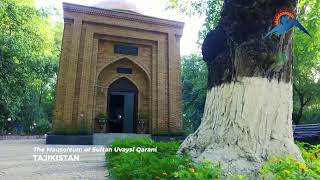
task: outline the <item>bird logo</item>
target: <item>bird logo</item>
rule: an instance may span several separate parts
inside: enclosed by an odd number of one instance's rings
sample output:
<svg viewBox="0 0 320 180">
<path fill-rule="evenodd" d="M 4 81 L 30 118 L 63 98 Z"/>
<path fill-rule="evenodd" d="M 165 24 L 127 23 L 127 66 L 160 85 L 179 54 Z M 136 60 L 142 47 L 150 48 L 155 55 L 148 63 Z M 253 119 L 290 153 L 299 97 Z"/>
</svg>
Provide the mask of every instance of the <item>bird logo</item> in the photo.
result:
<svg viewBox="0 0 320 180">
<path fill-rule="evenodd" d="M 269 32 L 265 35 L 265 38 L 275 34 L 279 36 L 283 35 L 293 27 L 295 26 L 297 27 L 306 34 L 311 37 L 310 33 L 305 29 L 297 19 L 296 21 L 295 14 L 292 12 L 293 11 L 281 9 L 283 10 L 276 11 L 278 12 L 275 14 L 273 22 L 274 28 Z"/>
</svg>

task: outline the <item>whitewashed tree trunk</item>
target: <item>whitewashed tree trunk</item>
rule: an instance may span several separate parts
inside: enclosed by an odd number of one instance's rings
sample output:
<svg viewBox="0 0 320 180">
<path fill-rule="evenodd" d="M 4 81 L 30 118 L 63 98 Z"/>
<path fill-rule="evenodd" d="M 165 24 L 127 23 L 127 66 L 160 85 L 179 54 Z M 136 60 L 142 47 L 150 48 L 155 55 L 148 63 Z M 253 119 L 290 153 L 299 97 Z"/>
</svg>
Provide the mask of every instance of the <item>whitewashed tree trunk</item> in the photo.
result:
<svg viewBox="0 0 320 180">
<path fill-rule="evenodd" d="M 221 164 L 223 169 L 229 172 L 251 173 L 256 172 L 265 161 L 275 156 L 286 156 L 291 155 L 298 160 L 302 160 L 301 153 L 294 143 L 292 125 L 292 71 L 291 32 L 282 37 L 274 37 L 264 40 L 263 35 L 270 29 L 274 13 L 281 8 L 294 10 L 297 2 L 291 1 L 276 1 L 272 0 L 254 1 L 225 0 L 224 9 L 218 27 L 213 31 L 209 33 L 203 44 L 203 56 L 208 65 L 209 75 L 208 90 L 204 113 L 201 125 L 195 133 L 187 137 L 179 149 L 179 153 L 186 153 L 196 160 L 201 161 L 205 159 Z"/>
<path fill-rule="evenodd" d="M 216 163 L 220 162 L 224 170 L 232 172 L 252 172 L 257 170 L 263 162 L 273 156 L 286 156 L 290 154 L 294 157 L 301 160 L 301 155 L 293 140 L 291 113 L 292 113 L 292 87 L 291 83 L 278 82 L 274 80 L 270 81 L 268 79 L 256 77 L 245 77 L 236 82 L 228 83 L 215 87 L 208 91 L 205 109 L 202 122 L 198 130 L 184 141 L 180 148 L 180 152 L 186 152 L 194 158 L 200 161 L 206 159 Z"/>
</svg>

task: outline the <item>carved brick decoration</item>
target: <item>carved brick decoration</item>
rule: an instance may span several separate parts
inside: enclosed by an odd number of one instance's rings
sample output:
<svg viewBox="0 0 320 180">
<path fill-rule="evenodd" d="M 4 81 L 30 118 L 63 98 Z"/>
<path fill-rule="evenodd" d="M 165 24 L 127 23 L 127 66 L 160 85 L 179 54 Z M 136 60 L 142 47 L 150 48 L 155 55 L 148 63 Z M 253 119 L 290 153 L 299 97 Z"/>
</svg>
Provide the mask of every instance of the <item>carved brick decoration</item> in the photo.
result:
<svg viewBox="0 0 320 180">
<path fill-rule="evenodd" d="M 112 83 L 124 77 L 134 84 L 138 90 L 137 102 L 135 104 L 137 111 L 134 121 L 138 121 L 138 114 L 149 114 L 147 132 L 153 134 L 171 132 L 178 132 L 182 130 L 181 109 L 180 57 L 180 39 L 182 34 L 184 23 L 146 16 L 136 13 L 114 10 L 109 10 L 64 3 L 64 30 L 58 78 L 53 127 L 54 133 L 61 129 L 85 129 L 91 132 L 101 132 L 101 128 L 95 119 L 99 114 L 108 112 L 108 89 Z M 132 74 L 120 73 L 116 72 L 118 67 L 132 69 Z M 120 44 L 128 49 L 113 49 Z M 139 128 L 135 128 L 135 133 L 140 133 Z"/>
</svg>

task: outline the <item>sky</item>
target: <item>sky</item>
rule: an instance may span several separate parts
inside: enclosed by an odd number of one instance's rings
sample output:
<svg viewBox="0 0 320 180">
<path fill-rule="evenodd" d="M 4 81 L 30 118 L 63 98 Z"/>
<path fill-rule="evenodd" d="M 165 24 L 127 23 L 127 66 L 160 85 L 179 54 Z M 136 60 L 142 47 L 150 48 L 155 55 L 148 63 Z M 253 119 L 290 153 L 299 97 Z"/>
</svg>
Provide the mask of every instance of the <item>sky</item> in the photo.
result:
<svg viewBox="0 0 320 180">
<path fill-rule="evenodd" d="M 121 1 L 124 1 L 135 5 L 137 9 L 141 14 L 168 19 L 180 21 L 185 23 L 184 32 L 181 41 L 180 49 L 181 55 L 187 55 L 193 53 L 197 53 L 201 52 L 199 47 L 197 43 L 198 37 L 198 33 L 204 21 L 204 17 L 193 16 L 191 17 L 185 15 L 185 14 L 172 10 L 165 10 L 166 4 L 169 0 L 106 0 L 110 3 Z M 104 0 L 35 0 L 37 8 L 46 7 L 54 7 L 58 9 L 62 13 L 62 2 L 66 2 L 71 3 L 92 6 L 94 6 L 102 2 Z M 61 16 L 58 20 L 63 20 Z"/>
</svg>

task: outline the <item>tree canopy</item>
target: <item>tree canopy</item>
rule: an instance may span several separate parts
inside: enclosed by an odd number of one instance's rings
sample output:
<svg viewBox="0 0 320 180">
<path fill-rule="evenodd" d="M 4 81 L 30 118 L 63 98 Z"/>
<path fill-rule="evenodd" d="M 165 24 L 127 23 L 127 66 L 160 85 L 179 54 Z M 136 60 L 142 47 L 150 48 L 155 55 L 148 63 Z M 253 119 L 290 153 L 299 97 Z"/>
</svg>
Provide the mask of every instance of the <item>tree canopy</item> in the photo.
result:
<svg viewBox="0 0 320 180">
<path fill-rule="evenodd" d="M 319 82 L 320 74 L 320 14 L 320 1 L 314 0 L 300 0 L 299 3 L 298 15 L 298 19 L 308 30 L 311 34 L 312 38 L 307 36 L 299 30 L 295 30 L 294 37 L 294 77 L 293 81 L 294 89 L 294 116 L 293 116 L 295 123 L 300 123 L 301 121 L 310 122 L 320 121 L 320 113 L 319 115 L 320 107 L 320 80 Z"/>
<path fill-rule="evenodd" d="M 61 38 L 57 37 L 58 32 L 62 30 L 53 31 L 57 25 L 50 20 L 50 10 L 36 9 L 32 0 L 2 0 L 0 3 L 0 71 L 0 132 L 3 132 L 9 128 L 9 123 L 17 125 L 18 124 L 27 130 L 33 129 L 34 124 L 42 119 L 48 119 L 48 115 L 44 111 L 42 102 L 46 102 L 52 104 L 55 80 L 54 80 L 57 69 L 57 60 L 59 53 L 59 49 L 58 45 Z"/>
<path fill-rule="evenodd" d="M 202 116 L 204 109 L 204 105 L 206 97 L 207 87 L 207 77 L 208 73 L 206 65 L 202 60 L 201 56 L 196 54 L 191 54 L 193 55 L 186 56 L 182 58 L 182 81 L 183 89 L 182 87 L 183 107 L 183 114 L 184 128 L 187 132 L 191 132 L 195 131 L 200 124 Z"/>
</svg>

